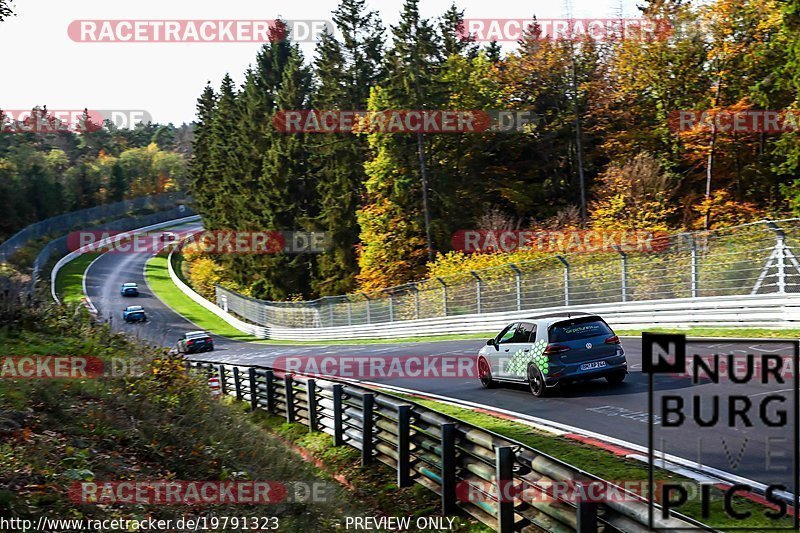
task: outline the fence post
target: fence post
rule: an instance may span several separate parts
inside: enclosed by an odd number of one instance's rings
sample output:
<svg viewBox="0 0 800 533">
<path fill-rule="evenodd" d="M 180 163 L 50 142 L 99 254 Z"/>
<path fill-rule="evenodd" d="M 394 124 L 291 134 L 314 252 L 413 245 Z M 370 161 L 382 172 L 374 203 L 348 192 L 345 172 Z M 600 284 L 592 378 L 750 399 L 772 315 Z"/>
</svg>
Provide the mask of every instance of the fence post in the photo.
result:
<svg viewBox="0 0 800 533">
<path fill-rule="evenodd" d="M 363 421 L 362 426 L 362 436 L 361 465 L 365 466 L 371 463 L 373 458 L 373 416 L 374 394 L 368 393 L 363 395 L 362 408 Z"/>
<path fill-rule="evenodd" d="M 698 270 L 698 262 L 697 245 L 696 240 L 693 235 L 689 235 L 691 255 L 691 297 L 696 299 L 699 295 Z"/>
<path fill-rule="evenodd" d="M 348 326 L 352 325 L 352 302 L 349 297 L 350 296 L 344 296 L 347 300 L 347 314 Z"/>
<path fill-rule="evenodd" d="M 443 305 L 444 317 L 448 316 L 448 296 L 447 285 L 441 277 L 435 278 L 439 281 L 442 286 L 443 290 Z"/>
<path fill-rule="evenodd" d="M 235 396 L 238 402 L 242 400 L 242 394 L 241 385 L 240 372 L 238 367 L 234 366 L 233 369 L 234 384 Z"/>
<path fill-rule="evenodd" d="M 307 385 L 308 409 L 309 425 L 309 429 L 314 432 L 318 431 L 317 408 L 316 381 L 313 379 L 308 379 L 306 383 Z"/>
<path fill-rule="evenodd" d="M 577 504 L 577 520 L 576 529 L 577 533 L 597 533 L 597 503 L 589 500 L 580 499 Z"/>
<path fill-rule="evenodd" d="M 256 370 L 254 367 L 250 367 L 248 370 L 249 379 L 251 411 L 255 411 L 258 407 L 258 393 L 256 375 Z"/>
<path fill-rule="evenodd" d="M 394 320 L 394 298 L 393 296 L 394 294 L 392 289 L 387 289 L 383 292 L 386 292 L 389 296 L 389 322 L 393 322 Z"/>
<path fill-rule="evenodd" d="M 515 275 L 516 295 L 516 310 L 521 312 L 522 308 L 522 293 L 521 274 L 521 270 L 514 264 L 507 265 L 513 270 Z"/>
<path fill-rule="evenodd" d="M 226 379 L 225 366 L 222 364 L 218 364 L 218 371 L 220 382 L 220 392 L 223 397 L 227 394 L 227 383 Z"/>
<path fill-rule="evenodd" d="M 477 292 L 476 296 L 477 308 L 477 314 L 481 314 L 482 310 L 482 280 L 480 276 L 474 271 L 470 271 L 470 273 L 476 280 L 476 288 Z"/>
<path fill-rule="evenodd" d="M 406 487 L 411 485 L 410 472 L 410 406 L 406 405 L 401 405 L 397 407 L 398 415 L 398 421 L 397 460 L 397 483 L 398 487 Z"/>
<path fill-rule="evenodd" d="M 334 446 L 341 446 L 344 444 L 343 433 L 343 414 L 342 403 L 343 385 L 339 384 L 334 384 L 332 388 L 333 398 L 334 440 Z"/>
<path fill-rule="evenodd" d="M 367 324 L 371 324 L 370 302 L 371 300 L 367 294 L 362 292 L 361 294 L 363 295 L 366 301 L 366 316 Z"/>
<path fill-rule="evenodd" d="M 292 423 L 295 422 L 294 389 L 293 391 L 293 379 L 292 375 L 287 373 L 284 377 L 286 400 L 286 418 L 288 423 Z"/>
<path fill-rule="evenodd" d="M 274 413 L 275 409 L 275 402 L 274 379 L 274 372 L 271 370 L 266 370 L 265 373 L 266 384 L 267 404 L 267 411 L 270 413 Z"/>
<path fill-rule="evenodd" d="M 441 483 L 442 511 L 443 515 L 451 515 L 455 513 L 457 508 L 456 503 L 456 460 L 455 437 L 455 424 L 451 423 L 442 423 L 441 426 Z"/>
<path fill-rule="evenodd" d="M 628 265 L 627 261 L 628 257 L 626 253 L 618 246 L 614 244 L 612 247 L 621 257 L 621 282 L 622 302 L 628 302 Z"/>
<path fill-rule="evenodd" d="M 333 306 L 330 302 L 326 300 L 326 305 L 328 306 L 329 312 L 329 316 L 330 326 L 334 328 L 334 317 Z"/>
<path fill-rule="evenodd" d="M 779 227 L 776 231 L 776 240 L 777 260 L 778 292 L 781 294 L 785 294 L 786 290 L 786 285 L 785 264 L 786 254 L 785 233 Z"/>
<path fill-rule="evenodd" d="M 419 319 L 420 317 L 420 308 L 419 289 L 416 283 L 411 283 L 411 287 L 414 292 L 415 298 L 415 319 Z"/>
<path fill-rule="evenodd" d="M 570 305 L 570 264 L 567 259 L 562 256 L 558 255 L 557 258 L 564 266 L 564 305 L 566 306 Z"/>
<path fill-rule="evenodd" d="M 513 474 L 514 452 L 512 447 L 503 446 L 495 448 L 496 456 L 496 462 L 495 464 L 498 501 L 498 511 L 497 515 L 498 529 L 499 533 L 512 533 L 514 529 L 514 507 L 512 483 L 513 483 Z"/>
</svg>

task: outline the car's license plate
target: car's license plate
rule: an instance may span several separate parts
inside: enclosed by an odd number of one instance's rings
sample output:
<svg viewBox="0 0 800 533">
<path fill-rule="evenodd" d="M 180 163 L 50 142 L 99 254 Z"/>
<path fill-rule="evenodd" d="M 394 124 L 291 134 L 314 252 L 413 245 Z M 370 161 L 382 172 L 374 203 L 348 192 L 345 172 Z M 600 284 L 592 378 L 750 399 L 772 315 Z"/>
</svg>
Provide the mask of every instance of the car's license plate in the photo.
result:
<svg viewBox="0 0 800 533">
<path fill-rule="evenodd" d="M 607 362 L 603 361 L 599 361 L 601 362 L 597 362 L 582 364 L 580 368 L 582 370 L 590 370 L 605 367 Z"/>
</svg>

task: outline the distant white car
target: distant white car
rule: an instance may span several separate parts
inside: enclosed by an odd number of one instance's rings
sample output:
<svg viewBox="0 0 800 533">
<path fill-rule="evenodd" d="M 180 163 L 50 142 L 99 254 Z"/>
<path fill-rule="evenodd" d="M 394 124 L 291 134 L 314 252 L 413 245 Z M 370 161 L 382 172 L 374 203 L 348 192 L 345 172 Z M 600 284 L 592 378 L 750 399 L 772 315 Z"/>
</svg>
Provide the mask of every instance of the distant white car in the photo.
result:
<svg viewBox="0 0 800 533">
<path fill-rule="evenodd" d="M 160 236 L 160 241 L 171 242 L 177 240 L 178 236 L 175 233 L 167 231 L 168 232 L 162 232 Z"/>
</svg>

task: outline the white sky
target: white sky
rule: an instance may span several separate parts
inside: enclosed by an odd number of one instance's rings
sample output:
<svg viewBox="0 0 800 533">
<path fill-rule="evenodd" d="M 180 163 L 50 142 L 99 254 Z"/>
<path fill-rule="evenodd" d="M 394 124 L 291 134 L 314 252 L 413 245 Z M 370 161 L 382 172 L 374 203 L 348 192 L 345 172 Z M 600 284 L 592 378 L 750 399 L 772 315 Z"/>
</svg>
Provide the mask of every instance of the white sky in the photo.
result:
<svg viewBox="0 0 800 533">
<path fill-rule="evenodd" d="M 297 0 L 290 2 L 277 2 L 273 0 L 226 0 L 222 2 L 205 0 L 12 0 L 17 16 L 0 23 L 0 50 L 2 54 L 2 70 L 0 74 L 0 109 L 25 110 L 37 105 L 47 105 L 48 109 L 145 110 L 158 122 L 178 124 L 194 120 L 196 99 L 209 79 L 216 88 L 225 73 L 229 72 L 238 85 L 245 69 L 253 61 L 260 45 L 256 43 L 75 43 L 67 35 L 67 26 L 74 20 L 159 19 L 230 19 L 260 20 L 273 18 L 328 20 L 338 0 Z M 565 0 L 456 0 L 456 5 L 465 11 L 466 18 L 524 19 L 535 15 L 541 19 L 565 17 L 568 12 Z M 621 8 L 625 17 L 637 17 L 636 0 L 571 0 L 572 17 L 581 18 L 609 18 L 618 16 Z M 403 0 L 370 0 L 369 5 L 380 13 L 386 27 L 397 22 Z M 422 16 L 437 17 L 448 8 L 453 0 L 421 0 Z M 314 44 L 303 44 L 307 60 L 313 55 Z"/>
</svg>

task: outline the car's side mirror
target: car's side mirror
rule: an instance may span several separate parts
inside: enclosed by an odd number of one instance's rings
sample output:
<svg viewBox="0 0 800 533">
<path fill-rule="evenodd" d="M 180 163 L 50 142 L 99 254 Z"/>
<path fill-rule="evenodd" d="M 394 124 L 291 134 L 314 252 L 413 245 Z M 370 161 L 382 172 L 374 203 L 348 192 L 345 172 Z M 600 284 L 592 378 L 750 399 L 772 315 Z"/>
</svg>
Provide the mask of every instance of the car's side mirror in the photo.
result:
<svg viewBox="0 0 800 533">
<path fill-rule="evenodd" d="M 494 346 L 495 344 L 495 340 L 496 339 L 492 338 L 488 340 L 486 344 L 489 346 Z"/>
</svg>

